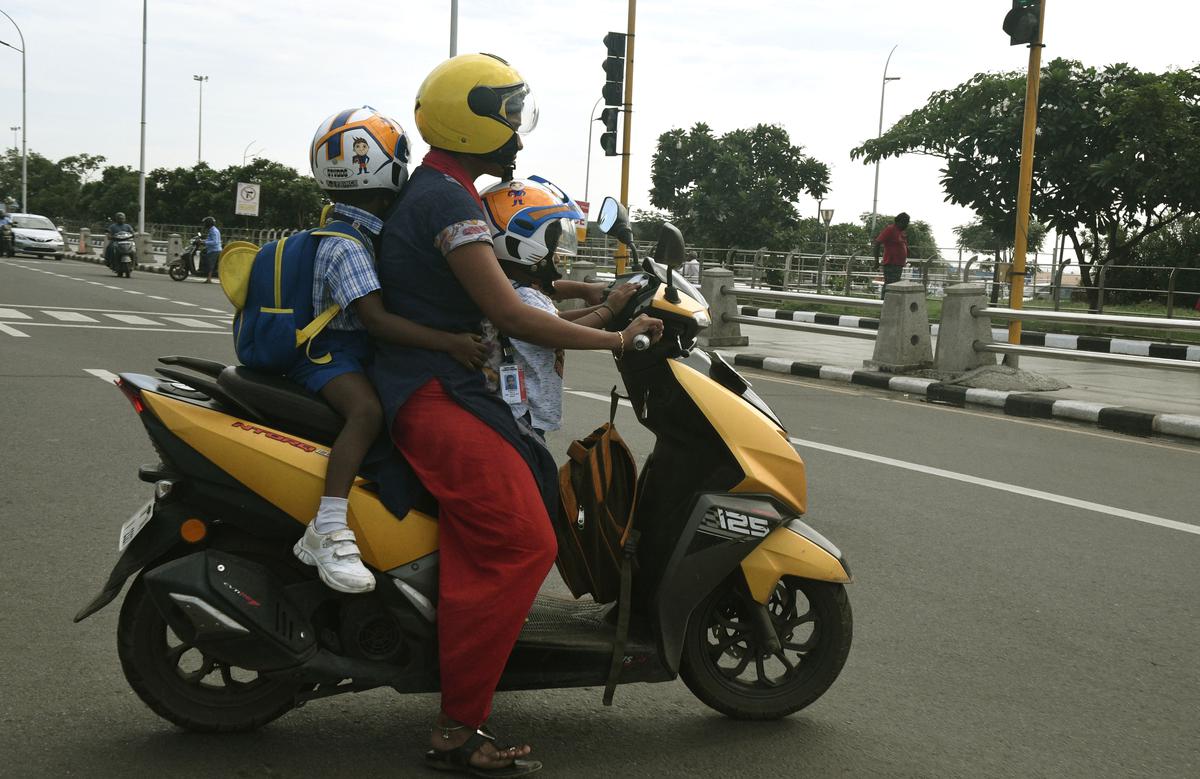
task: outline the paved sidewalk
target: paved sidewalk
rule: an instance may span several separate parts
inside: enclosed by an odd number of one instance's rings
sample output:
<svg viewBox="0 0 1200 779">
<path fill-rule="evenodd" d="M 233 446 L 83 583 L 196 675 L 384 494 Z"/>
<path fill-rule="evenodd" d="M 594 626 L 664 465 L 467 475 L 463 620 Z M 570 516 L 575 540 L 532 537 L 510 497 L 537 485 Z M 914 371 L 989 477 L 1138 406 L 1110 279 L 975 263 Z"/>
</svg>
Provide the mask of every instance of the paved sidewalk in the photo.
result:
<svg viewBox="0 0 1200 779">
<path fill-rule="evenodd" d="M 1059 379 L 1070 385 L 1068 389 L 1035 393 L 999 393 L 988 390 L 972 390 L 968 393 L 942 390 L 948 386 L 927 380 L 901 379 L 865 372 L 863 362 L 872 356 L 875 341 L 742 324 L 742 333 L 750 339 L 748 347 L 717 347 L 718 352 L 738 355 L 736 363 L 757 367 L 758 358 L 765 358 L 762 368 L 797 375 L 810 375 L 923 394 L 933 384 L 932 398 L 946 402 L 979 403 L 1024 416 L 1060 417 L 1095 422 L 1107 428 L 1145 434 L 1156 432 L 1200 439 L 1200 371 L 1182 371 L 1021 356 L 1020 369 Z"/>
</svg>

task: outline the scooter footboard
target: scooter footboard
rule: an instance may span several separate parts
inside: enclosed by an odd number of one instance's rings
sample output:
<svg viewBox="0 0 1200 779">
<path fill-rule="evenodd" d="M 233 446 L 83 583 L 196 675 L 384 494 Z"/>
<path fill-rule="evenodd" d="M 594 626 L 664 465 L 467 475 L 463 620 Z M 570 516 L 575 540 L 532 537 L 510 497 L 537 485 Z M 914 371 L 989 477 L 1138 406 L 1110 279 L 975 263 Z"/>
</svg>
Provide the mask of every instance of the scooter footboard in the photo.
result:
<svg viewBox="0 0 1200 779">
<path fill-rule="evenodd" d="M 815 530 L 797 518 L 776 528 L 740 563 L 752 597 L 759 603 L 766 604 L 781 577 L 791 576 L 822 581 L 845 583 L 852 581 L 849 568 L 839 549 Z"/>
</svg>

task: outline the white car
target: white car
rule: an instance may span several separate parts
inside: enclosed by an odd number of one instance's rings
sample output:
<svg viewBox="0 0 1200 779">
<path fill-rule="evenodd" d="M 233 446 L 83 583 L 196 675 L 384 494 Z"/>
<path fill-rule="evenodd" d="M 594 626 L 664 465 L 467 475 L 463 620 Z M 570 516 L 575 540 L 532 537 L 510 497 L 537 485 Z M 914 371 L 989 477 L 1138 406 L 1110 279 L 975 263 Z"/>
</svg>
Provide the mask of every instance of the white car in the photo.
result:
<svg viewBox="0 0 1200 779">
<path fill-rule="evenodd" d="M 58 260 L 63 259 L 64 243 L 62 235 L 50 219 L 34 214 L 15 213 L 10 215 L 13 234 L 13 248 L 15 252 L 42 256 L 51 255 Z"/>
</svg>

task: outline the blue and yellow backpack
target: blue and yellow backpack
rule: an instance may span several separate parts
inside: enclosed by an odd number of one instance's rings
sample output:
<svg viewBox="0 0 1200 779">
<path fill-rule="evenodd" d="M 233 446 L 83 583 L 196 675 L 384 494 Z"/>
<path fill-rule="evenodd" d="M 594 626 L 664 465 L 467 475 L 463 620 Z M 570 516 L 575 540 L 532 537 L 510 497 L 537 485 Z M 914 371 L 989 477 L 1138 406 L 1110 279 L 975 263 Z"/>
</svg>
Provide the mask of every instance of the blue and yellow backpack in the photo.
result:
<svg viewBox="0 0 1200 779">
<path fill-rule="evenodd" d="M 328 354 L 314 356 L 309 352 L 314 339 L 341 309 L 335 304 L 318 313 L 313 310 L 313 278 L 315 254 L 322 238 L 336 235 L 365 245 L 366 239 L 352 225 L 338 221 L 331 221 L 321 226 L 273 241 L 259 248 L 248 242 L 231 242 L 222 253 L 218 267 L 218 274 L 224 292 L 236 309 L 233 327 L 236 355 L 243 365 L 258 370 L 283 373 L 292 365 L 301 346 L 310 360 L 322 364 L 332 359 Z"/>
</svg>

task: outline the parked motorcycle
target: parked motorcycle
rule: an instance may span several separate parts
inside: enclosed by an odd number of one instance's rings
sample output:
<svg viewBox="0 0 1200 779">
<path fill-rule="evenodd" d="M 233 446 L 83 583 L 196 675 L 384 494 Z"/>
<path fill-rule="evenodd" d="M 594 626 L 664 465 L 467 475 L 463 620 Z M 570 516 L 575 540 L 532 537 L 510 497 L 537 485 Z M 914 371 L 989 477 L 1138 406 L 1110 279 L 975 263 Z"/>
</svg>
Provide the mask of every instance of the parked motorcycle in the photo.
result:
<svg viewBox="0 0 1200 779">
<path fill-rule="evenodd" d="M 350 520 L 378 585 L 371 594 L 347 595 L 332 590 L 290 553 L 321 494 L 328 450 L 343 422 L 323 401 L 286 380 L 198 358 L 166 357 L 159 377 L 125 372 L 117 381 L 163 460 L 138 472 L 155 492 L 119 530 L 120 557 L 102 589 L 75 617 L 81 621 L 114 600 L 130 575 L 135 578 L 122 604 L 117 630 L 119 660 L 132 689 L 157 714 L 184 728 L 200 731 L 250 731 L 313 699 L 385 685 L 403 694 L 437 691 L 438 536 L 435 505 L 419 504 L 401 519 L 387 512 L 373 486 L 360 479 L 350 494 Z M 639 479 L 634 525 L 640 532 L 630 608 L 539 595 L 498 685 L 501 690 L 522 690 L 603 685 L 615 671 L 621 683 L 682 680 L 701 701 L 733 718 L 772 719 L 793 713 L 817 700 L 837 678 L 851 648 L 852 615 L 844 586 L 851 574 L 839 549 L 800 518 L 806 508 L 806 471 L 777 417 L 736 370 L 716 354 L 694 349 L 697 334 L 708 324 L 707 305 L 699 291 L 673 270 L 683 261 L 683 239 L 675 227 L 664 224 L 654 257 L 613 283 L 634 279 L 644 285 L 610 326 L 621 329 L 643 311 L 663 319 L 665 335 L 653 345 L 644 336 L 616 363 L 639 421 L 657 438 Z M 601 210 L 601 227 L 637 252 L 623 207 L 609 197 Z M 617 626 L 629 620 L 628 641 L 618 646 Z"/>
<path fill-rule="evenodd" d="M 130 277 L 135 265 L 137 251 L 133 233 L 125 231 L 115 233 L 111 237 L 108 251 L 109 253 L 109 267 L 119 277 Z"/>
<path fill-rule="evenodd" d="M 168 267 L 168 274 L 173 281 L 183 281 L 190 275 L 199 275 L 198 258 L 204 257 L 204 237 L 198 232 L 176 261 L 172 261 Z"/>
</svg>

